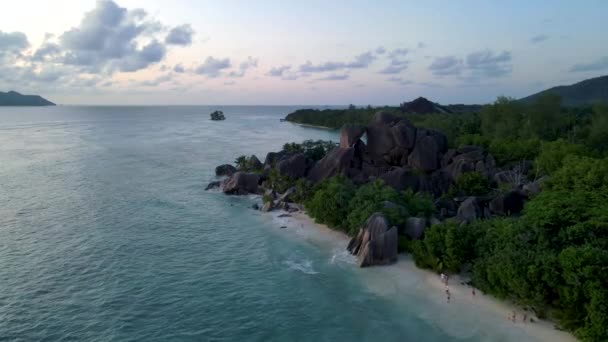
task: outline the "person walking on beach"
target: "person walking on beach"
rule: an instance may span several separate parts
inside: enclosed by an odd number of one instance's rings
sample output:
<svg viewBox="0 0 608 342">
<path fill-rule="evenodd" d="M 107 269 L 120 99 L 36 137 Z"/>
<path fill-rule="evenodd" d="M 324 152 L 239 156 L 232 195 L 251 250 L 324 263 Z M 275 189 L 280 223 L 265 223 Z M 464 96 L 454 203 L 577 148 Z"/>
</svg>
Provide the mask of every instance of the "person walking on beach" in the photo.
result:
<svg viewBox="0 0 608 342">
<path fill-rule="evenodd" d="M 446 288 L 447 302 L 448 303 L 450 303 L 451 295 L 449 289 L 450 288 Z"/>
<path fill-rule="evenodd" d="M 513 311 L 511 319 L 514 324 L 516 321 L 516 311 Z"/>
<path fill-rule="evenodd" d="M 475 289 L 476 288 L 472 287 L 472 295 L 474 298 L 476 294 Z"/>
</svg>

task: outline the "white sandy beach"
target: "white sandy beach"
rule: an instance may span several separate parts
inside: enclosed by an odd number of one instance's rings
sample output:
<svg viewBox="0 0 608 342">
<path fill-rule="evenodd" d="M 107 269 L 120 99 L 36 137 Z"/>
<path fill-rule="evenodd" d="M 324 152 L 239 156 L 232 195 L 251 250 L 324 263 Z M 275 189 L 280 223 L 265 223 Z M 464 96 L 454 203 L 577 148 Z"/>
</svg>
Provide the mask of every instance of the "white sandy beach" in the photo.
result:
<svg viewBox="0 0 608 342">
<path fill-rule="evenodd" d="M 461 285 L 461 279 L 452 275 L 449 280 L 450 302 L 447 302 L 446 289 L 439 276 L 432 272 L 416 268 L 410 256 L 402 254 L 394 265 L 361 269 L 360 274 L 370 292 L 396 300 L 406 298 L 409 305 L 415 301 L 419 318 L 440 329 L 449 335 L 462 339 L 473 338 L 490 341 L 549 341 L 556 342 L 577 341 L 570 333 L 557 330 L 551 322 L 540 320 L 528 311 L 528 317 L 534 319 L 533 323 L 522 323 L 523 309 L 483 294 L 478 289 L 473 297 L 471 286 Z M 349 239 L 347 235 L 316 223 L 304 213 L 295 213 L 288 217 L 278 217 L 285 212 L 272 212 L 272 219 L 277 226 L 286 228 L 281 230 L 285 234 L 304 239 L 331 249 L 334 253 L 331 261 L 347 264 L 351 267 L 356 267 L 354 258 L 344 250 Z M 516 323 L 512 322 L 509 317 L 516 311 Z"/>
</svg>

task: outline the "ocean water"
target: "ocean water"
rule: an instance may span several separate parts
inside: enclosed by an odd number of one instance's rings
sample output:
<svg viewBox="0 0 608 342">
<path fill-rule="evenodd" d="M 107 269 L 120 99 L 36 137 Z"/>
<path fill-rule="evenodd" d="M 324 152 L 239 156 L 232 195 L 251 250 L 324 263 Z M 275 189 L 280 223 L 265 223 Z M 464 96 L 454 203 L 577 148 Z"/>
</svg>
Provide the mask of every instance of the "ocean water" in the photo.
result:
<svg viewBox="0 0 608 342">
<path fill-rule="evenodd" d="M 302 239 L 279 228 L 274 220 L 249 208 L 255 199 L 248 197 L 229 197 L 217 192 L 204 192 L 205 185 L 214 178 L 214 167 L 243 154 L 256 154 L 263 160 L 266 152 L 277 150 L 286 142 L 310 139 L 337 139 L 336 131 L 308 128 L 278 121 L 294 107 L 54 107 L 46 108 L 0 108 L 0 340 L 21 341 L 455 341 L 508 340 L 497 332 L 464 328 L 466 333 L 455 335 L 433 320 L 433 304 L 411 294 L 392 291 L 380 283 L 370 288 L 368 277 L 382 277 L 382 271 L 359 270 L 334 244 Z M 221 108 L 228 118 L 222 122 L 209 121 L 208 113 Z"/>
</svg>

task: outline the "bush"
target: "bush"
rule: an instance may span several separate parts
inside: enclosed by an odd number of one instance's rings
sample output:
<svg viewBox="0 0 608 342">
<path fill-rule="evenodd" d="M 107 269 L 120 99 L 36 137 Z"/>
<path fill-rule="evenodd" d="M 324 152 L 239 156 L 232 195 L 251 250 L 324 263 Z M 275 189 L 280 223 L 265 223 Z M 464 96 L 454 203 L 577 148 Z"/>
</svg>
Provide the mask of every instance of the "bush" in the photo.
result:
<svg viewBox="0 0 608 342">
<path fill-rule="evenodd" d="M 498 165 L 503 166 L 510 163 L 519 162 L 526 160 L 534 160 L 538 154 L 540 149 L 540 140 L 535 138 L 529 139 L 504 138 L 502 139 L 493 139 L 489 145 L 488 150 L 495 158 Z"/>
<path fill-rule="evenodd" d="M 268 177 L 264 183 L 264 187 L 267 188 L 272 189 L 279 193 L 284 193 L 286 190 L 295 185 L 296 181 L 286 176 L 280 174 L 277 169 L 272 168 L 269 173 Z"/>
<path fill-rule="evenodd" d="M 469 172 L 461 174 L 456 180 L 455 183 L 446 194 L 445 196 L 449 198 L 461 196 L 479 196 L 487 194 L 490 190 L 490 184 L 487 178 L 483 176 L 477 172 Z"/>
<path fill-rule="evenodd" d="M 286 143 L 283 147 L 283 150 L 294 153 L 304 153 L 310 160 L 317 161 L 321 159 L 331 150 L 338 146 L 338 144 L 334 142 L 330 141 L 318 140 L 315 141 L 311 140 L 307 140 L 299 144 L 294 142 L 290 143 Z"/>
<path fill-rule="evenodd" d="M 543 143 L 540 148 L 540 152 L 535 161 L 536 170 L 539 174 L 548 175 L 552 174 L 562 167 L 564 159 L 569 155 L 579 155 L 581 156 L 589 154 L 584 146 L 582 145 L 570 143 L 562 139 L 555 140 L 557 141 Z"/>
<path fill-rule="evenodd" d="M 429 194 L 419 192 L 415 193 L 410 189 L 402 192 L 401 195 L 401 200 L 403 204 L 407 209 L 409 213 L 413 216 L 418 216 L 427 218 L 431 216 L 436 212 L 436 208 L 434 204 L 433 199 Z"/>
<path fill-rule="evenodd" d="M 350 234 L 355 234 L 363 224 L 373 213 L 378 212 L 383 213 L 391 225 L 402 227 L 409 216 L 407 209 L 403 204 L 403 199 L 396 190 L 391 187 L 385 185 L 381 179 L 376 181 L 366 184 L 358 188 L 354 196 L 350 201 L 348 207 L 347 226 Z"/>
<path fill-rule="evenodd" d="M 305 206 L 310 216 L 314 218 L 316 222 L 326 224 L 331 227 L 348 231 L 348 227 L 346 224 L 346 218 L 349 212 L 348 207 L 349 200 L 355 195 L 355 187 L 350 180 L 342 176 L 336 176 L 323 181 L 317 185 L 313 191 L 314 195 L 307 201 L 305 202 Z"/>
<path fill-rule="evenodd" d="M 448 221 L 440 224 L 434 225 L 426 229 L 423 240 L 413 241 L 412 246 L 412 252 L 415 262 L 418 267 L 431 269 L 440 272 L 450 272 L 455 273 L 459 272 L 462 265 L 466 260 L 467 250 L 472 247 L 467 238 L 466 227 L 460 227 L 457 222 Z"/>
<path fill-rule="evenodd" d="M 560 169 L 556 171 L 546 183 L 544 188 L 555 190 L 573 190 L 596 191 L 608 189 L 608 159 L 602 159 L 580 156 L 569 155 L 562 160 L 563 165 Z"/>
<path fill-rule="evenodd" d="M 242 156 L 237 157 L 235 161 L 236 168 L 240 171 L 249 172 L 260 172 L 261 170 L 257 167 L 253 161 L 254 156 L 248 157 L 244 155 L 240 155 Z"/>
</svg>

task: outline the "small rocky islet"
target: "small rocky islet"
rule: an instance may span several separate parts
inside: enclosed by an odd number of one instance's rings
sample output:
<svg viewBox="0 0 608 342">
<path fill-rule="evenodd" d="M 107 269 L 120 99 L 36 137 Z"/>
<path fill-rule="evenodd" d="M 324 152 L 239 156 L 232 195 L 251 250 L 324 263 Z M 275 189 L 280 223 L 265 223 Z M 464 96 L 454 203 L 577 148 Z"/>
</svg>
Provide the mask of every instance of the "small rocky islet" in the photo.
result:
<svg viewBox="0 0 608 342">
<path fill-rule="evenodd" d="M 375 213 L 368 218 L 348 245 L 348 251 L 357 256 L 361 267 L 388 264 L 397 261 L 399 233 L 405 235 L 410 239 L 421 239 L 426 228 L 447 219 L 457 220 L 463 224 L 494 216 L 519 215 L 528 197 L 539 192 L 542 180 L 528 181 L 532 166 L 525 162 L 514 166 L 502 168 L 497 167 L 494 157 L 480 146 L 469 145 L 449 150 L 446 136 L 439 131 L 415 126 L 408 120 L 380 110 L 367 126 L 352 124 L 344 125 L 340 131 L 340 143 L 317 162 L 304 153 L 284 150 L 268 153 L 263 163 L 255 156 L 248 157 L 246 171 L 229 164 L 219 165 L 214 172 L 224 179 L 209 183 L 207 190 L 217 188 L 227 195 L 259 194 L 265 198 L 262 207 L 256 203 L 253 207 L 266 212 L 277 209 L 293 212 L 304 210 L 302 203 L 295 203 L 292 198 L 295 189 L 291 187 L 281 193 L 266 181 L 273 172 L 293 180 L 303 180 L 311 187 L 329 178 L 340 175 L 349 178 L 355 185 L 361 185 L 380 179 L 387 185 L 398 191 L 409 189 L 432 196 L 437 213 L 428 217 L 409 217 L 401 232 L 381 213 Z M 481 174 L 493 187 L 509 190 L 481 196 L 450 197 L 448 193 L 459 177 L 470 172 Z"/>
</svg>

